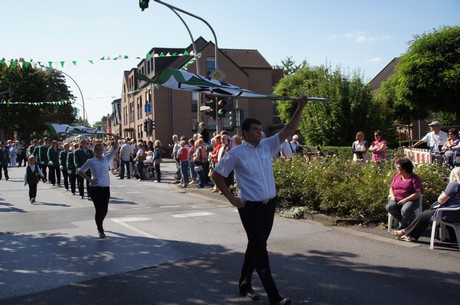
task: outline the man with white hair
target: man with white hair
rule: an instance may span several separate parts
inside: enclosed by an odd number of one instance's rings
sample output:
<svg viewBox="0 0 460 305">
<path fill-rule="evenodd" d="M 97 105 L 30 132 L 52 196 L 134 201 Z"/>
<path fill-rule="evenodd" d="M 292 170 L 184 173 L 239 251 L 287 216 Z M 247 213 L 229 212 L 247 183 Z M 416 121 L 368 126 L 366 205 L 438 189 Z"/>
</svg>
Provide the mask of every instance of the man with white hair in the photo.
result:
<svg viewBox="0 0 460 305">
<path fill-rule="evenodd" d="M 291 158 L 297 155 L 297 151 L 300 146 L 301 146 L 299 142 L 298 141 L 298 137 L 296 134 L 292 136 L 292 140 L 290 142 L 288 137 L 281 145 L 280 149 L 281 157 L 286 159 Z"/>
</svg>

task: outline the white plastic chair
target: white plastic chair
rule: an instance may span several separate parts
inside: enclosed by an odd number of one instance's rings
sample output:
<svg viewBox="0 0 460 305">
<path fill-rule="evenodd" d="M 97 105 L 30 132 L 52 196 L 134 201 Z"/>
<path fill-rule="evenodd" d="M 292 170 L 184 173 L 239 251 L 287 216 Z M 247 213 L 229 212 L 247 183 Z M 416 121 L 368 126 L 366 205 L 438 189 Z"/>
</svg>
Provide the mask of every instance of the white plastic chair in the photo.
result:
<svg viewBox="0 0 460 305">
<path fill-rule="evenodd" d="M 389 212 L 388 214 L 388 232 L 390 232 L 393 226 L 397 226 L 397 219 L 393 217 Z M 419 206 L 414 212 L 416 216 L 420 214 L 422 212 L 423 208 L 423 194 L 420 194 L 419 199 L 418 197 L 419 205 Z"/>
<path fill-rule="evenodd" d="M 457 223 L 447 222 L 441 219 L 444 212 L 451 211 L 456 211 L 460 213 L 460 207 L 458 208 L 451 208 L 445 207 L 447 208 L 439 208 L 437 212 L 437 215 L 433 221 L 432 226 L 430 242 L 430 249 L 434 249 L 434 242 L 436 235 L 436 230 L 438 223 L 440 226 L 439 233 L 440 237 L 439 235 L 441 241 L 445 241 L 445 236 L 446 226 L 450 226 L 451 227 L 455 230 L 455 234 L 457 239 L 457 244 L 460 251 L 460 223 Z"/>
</svg>

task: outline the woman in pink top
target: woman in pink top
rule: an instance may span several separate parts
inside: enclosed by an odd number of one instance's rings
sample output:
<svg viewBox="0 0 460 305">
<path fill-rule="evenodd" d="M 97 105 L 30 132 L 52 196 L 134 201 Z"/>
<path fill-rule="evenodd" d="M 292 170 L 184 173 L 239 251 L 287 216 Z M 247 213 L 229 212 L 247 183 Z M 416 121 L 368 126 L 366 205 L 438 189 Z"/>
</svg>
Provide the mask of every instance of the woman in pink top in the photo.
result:
<svg viewBox="0 0 460 305">
<path fill-rule="evenodd" d="M 395 176 L 390 186 L 388 201 L 386 209 L 389 213 L 399 221 L 399 230 L 406 228 L 410 222 L 410 217 L 419 206 L 418 199 L 423 191 L 421 180 L 417 175 L 413 173 L 413 164 L 408 158 L 402 158 L 396 161 L 398 172 Z"/>
<path fill-rule="evenodd" d="M 386 157 L 387 141 L 382 139 L 382 134 L 380 130 L 376 130 L 374 133 L 374 138 L 376 139 L 372 142 L 370 148 L 369 146 L 369 151 L 373 152 L 372 153 L 372 161 L 378 163 L 384 162 L 386 161 Z"/>
</svg>

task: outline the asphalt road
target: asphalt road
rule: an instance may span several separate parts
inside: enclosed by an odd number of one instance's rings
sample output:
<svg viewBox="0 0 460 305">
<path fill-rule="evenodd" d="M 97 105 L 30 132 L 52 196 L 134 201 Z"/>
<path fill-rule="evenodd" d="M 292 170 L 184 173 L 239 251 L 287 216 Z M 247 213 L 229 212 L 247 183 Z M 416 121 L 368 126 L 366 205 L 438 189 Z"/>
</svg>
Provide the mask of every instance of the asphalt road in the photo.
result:
<svg viewBox="0 0 460 305">
<path fill-rule="evenodd" d="M 24 168 L 10 169 L 10 181 L 0 180 L 0 304 L 246 304 L 253 303 L 237 295 L 237 282 L 246 242 L 246 238 L 236 210 L 217 194 L 212 194 L 208 189 L 178 189 L 172 178 L 174 169 L 172 162 L 162 164 L 165 180 L 159 184 L 151 181 L 119 180 L 112 176 L 111 203 L 105 224 L 107 239 L 97 239 L 92 202 L 45 183 L 39 185 L 36 205 L 28 203 L 27 188 L 23 184 Z M 384 230 L 377 228 L 347 228 L 326 226 L 316 219 L 296 220 L 277 217 L 268 245 L 274 276 L 282 295 L 291 297 L 294 304 L 335 304 L 339 305 L 374 304 L 458 304 L 460 281 L 460 252 L 454 244 L 437 243 L 436 250 L 428 250 L 428 238 L 422 238 L 420 243 L 409 243 L 393 240 Z M 255 273 L 254 287 L 263 297 L 259 304 L 269 303 Z"/>
</svg>

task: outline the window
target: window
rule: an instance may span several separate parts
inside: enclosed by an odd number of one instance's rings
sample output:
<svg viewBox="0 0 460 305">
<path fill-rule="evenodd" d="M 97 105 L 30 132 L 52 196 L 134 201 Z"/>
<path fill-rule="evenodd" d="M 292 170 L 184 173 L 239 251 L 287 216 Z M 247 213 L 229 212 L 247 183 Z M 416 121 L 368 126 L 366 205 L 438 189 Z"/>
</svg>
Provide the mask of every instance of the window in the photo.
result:
<svg viewBox="0 0 460 305">
<path fill-rule="evenodd" d="M 278 104 L 275 100 L 272 105 L 273 112 L 273 124 L 276 125 L 282 124 L 282 122 L 279 116 L 279 113 L 277 108 Z"/>
<path fill-rule="evenodd" d="M 191 110 L 193 112 L 197 112 L 198 110 L 198 105 L 197 107 L 198 101 L 198 93 L 196 92 L 192 92 Z"/>
<path fill-rule="evenodd" d="M 215 69 L 215 58 L 213 57 L 209 57 L 207 58 L 206 59 L 206 76 L 209 77 L 210 73 L 214 71 Z"/>
</svg>

